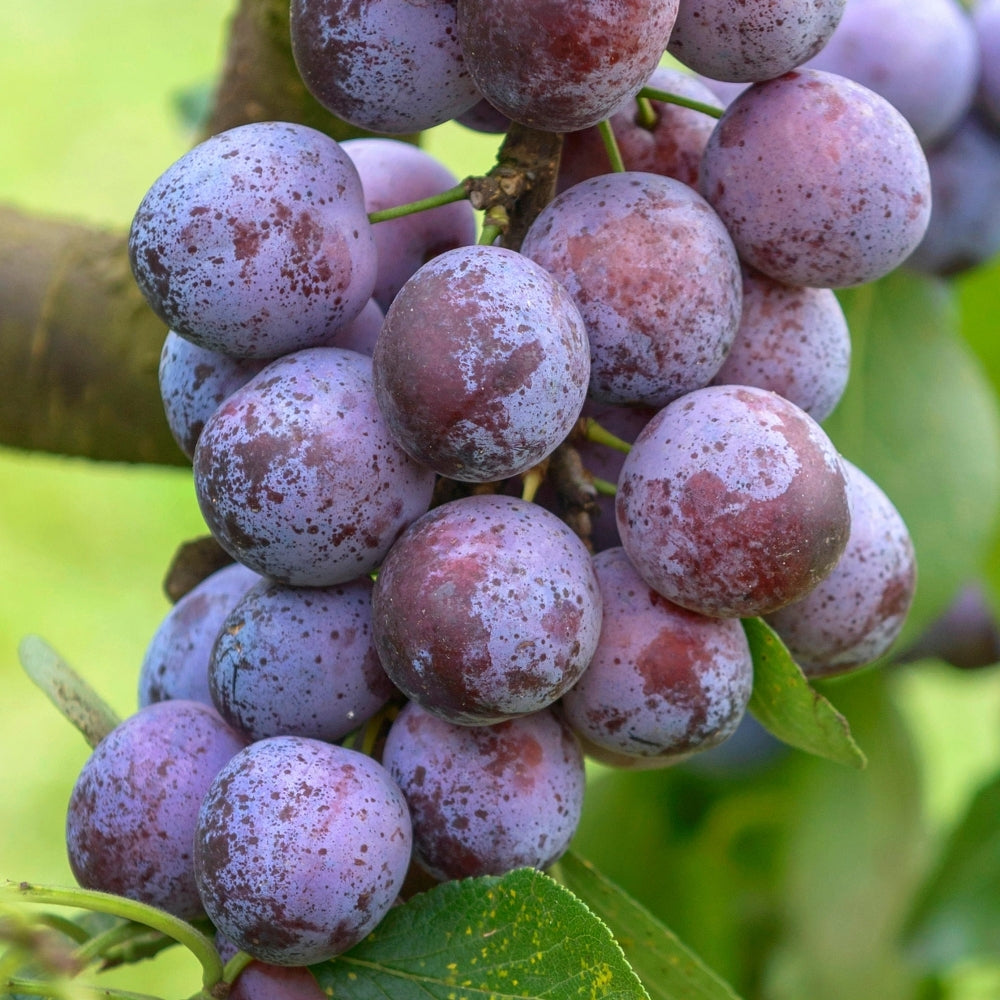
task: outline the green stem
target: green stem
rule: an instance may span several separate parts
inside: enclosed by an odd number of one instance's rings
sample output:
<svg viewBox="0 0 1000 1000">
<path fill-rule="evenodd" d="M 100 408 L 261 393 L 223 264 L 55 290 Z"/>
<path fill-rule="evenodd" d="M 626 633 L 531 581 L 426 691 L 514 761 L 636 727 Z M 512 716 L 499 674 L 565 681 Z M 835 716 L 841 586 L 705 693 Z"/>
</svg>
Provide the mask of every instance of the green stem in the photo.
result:
<svg viewBox="0 0 1000 1000">
<path fill-rule="evenodd" d="M 373 224 L 398 218 L 448 204 L 468 199 L 468 189 L 464 181 L 454 187 L 438 194 L 409 203 L 372 212 L 368 214 L 368 219 Z"/>
<path fill-rule="evenodd" d="M 626 167 L 622 157 L 621 152 L 609 120 L 605 119 L 597 125 L 608 156 L 613 172 L 626 172 Z"/>
<path fill-rule="evenodd" d="M 399 708 L 397 704 L 390 702 L 364 723 L 354 741 L 353 749 L 370 757 L 374 757 L 377 744 L 384 725 L 393 721 L 398 713 Z"/>
<path fill-rule="evenodd" d="M 676 94 L 645 86 L 639 93 L 639 97 L 661 102 L 673 104 L 700 112 L 715 118 L 721 118 L 725 110 L 698 101 L 686 98 Z"/>
<path fill-rule="evenodd" d="M 86 929 L 73 921 L 54 913 L 43 913 L 37 917 L 39 923 L 70 938 L 78 944 L 83 944 L 91 938 Z"/>
<path fill-rule="evenodd" d="M 653 130 L 658 120 L 658 116 L 649 98 L 640 95 L 636 97 L 637 109 L 636 119 L 638 124 L 643 128 L 647 130 Z"/>
<path fill-rule="evenodd" d="M 238 951 L 225 965 L 223 972 L 223 981 L 228 984 L 233 984 L 246 967 L 254 961 L 254 957 L 243 951 Z"/>
<path fill-rule="evenodd" d="M 478 240 L 478 244 L 488 246 L 493 245 L 496 240 L 503 232 L 503 227 L 495 225 L 484 225 Z"/>
<path fill-rule="evenodd" d="M 510 220 L 507 210 L 503 205 L 497 204 L 489 207 L 484 216 L 478 245 L 492 246 L 495 241 L 508 227 Z"/>
<path fill-rule="evenodd" d="M 369 720 L 361 730 L 361 737 L 355 747 L 357 751 L 369 757 L 373 756 L 373 752 L 377 741 L 378 730 L 382 720 L 376 715 L 377 722 Z"/>
<path fill-rule="evenodd" d="M 223 964 L 212 942 L 206 936 L 186 922 L 152 906 L 122 896 L 80 888 L 7 882 L 0 887 L 0 898 L 18 898 L 36 903 L 76 907 L 121 917 L 151 927 L 176 941 L 190 950 L 202 965 L 204 988 L 209 992 L 221 978 L 223 973 Z"/>
<path fill-rule="evenodd" d="M 523 483 L 521 499 L 527 502 L 533 502 L 539 489 L 544 481 L 545 473 L 543 465 L 536 465 L 523 474 Z"/>
<path fill-rule="evenodd" d="M 103 954 L 102 969 L 112 968 L 125 964 L 130 964 L 155 956 L 166 949 L 178 945 L 175 940 L 154 929 L 133 924 L 134 932 L 131 936 L 123 937 L 120 943 L 112 944 Z M 191 924 L 211 938 L 214 934 L 214 928 L 206 919 L 203 927 Z"/>
<path fill-rule="evenodd" d="M 82 966 L 104 957 L 109 949 L 131 939 L 138 934 L 149 933 L 145 925 L 125 922 L 95 935 L 75 950 L 74 957 Z"/>
<path fill-rule="evenodd" d="M 7 991 L 0 995 L 15 994 L 49 997 L 96 998 L 108 1000 L 162 1000 L 157 996 L 112 988 L 87 985 L 69 981 L 64 985 L 51 981 L 39 980 L 17 977 L 11 977 L 5 980 L 0 980 L 0 990 Z"/>
<path fill-rule="evenodd" d="M 580 425 L 585 438 L 589 441 L 607 446 L 627 454 L 631 451 L 631 445 L 627 442 L 608 431 L 592 418 L 581 418 Z"/>
<path fill-rule="evenodd" d="M 16 945 L 8 948 L 0 955 L 0 985 L 14 976 L 17 971 L 30 963 L 32 957 L 28 949 Z M 5 995 L 1 990 L 0 997 Z"/>
<path fill-rule="evenodd" d="M 617 485 L 613 482 L 596 477 L 591 477 L 591 482 L 598 494 L 610 496 L 615 496 L 617 493 Z"/>
</svg>

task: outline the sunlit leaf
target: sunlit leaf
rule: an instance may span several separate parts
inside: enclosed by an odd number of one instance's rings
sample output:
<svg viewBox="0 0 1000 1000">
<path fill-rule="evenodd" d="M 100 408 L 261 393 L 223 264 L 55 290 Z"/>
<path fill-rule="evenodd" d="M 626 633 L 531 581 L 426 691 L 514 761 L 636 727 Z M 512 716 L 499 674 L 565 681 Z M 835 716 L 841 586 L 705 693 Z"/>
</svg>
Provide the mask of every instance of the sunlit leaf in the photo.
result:
<svg viewBox="0 0 1000 1000">
<path fill-rule="evenodd" d="M 503 876 L 447 882 L 392 910 L 372 935 L 333 962 L 312 967 L 320 986 L 332 997 L 353 1000 L 504 1000 L 508 998 L 537 998 L 547 1000 L 645 1000 L 647 994 L 606 926 L 571 892 L 535 869 L 520 869 Z"/>
<path fill-rule="evenodd" d="M 989 265 L 980 267 L 964 275 L 955 283 L 960 309 L 960 328 L 965 339 L 972 347 L 982 364 L 996 391 L 1000 394 L 1000 339 L 996 335 L 996 290 L 1000 283 L 1000 257 L 996 257 Z"/>
<path fill-rule="evenodd" d="M 782 848 L 784 827 L 793 804 L 787 779 L 790 762 L 803 761 L 831 771 L 847 771 L 814 757 L 789 750 L 775 756 L 771 744 L 763 756 L 708 777 L 690 761 L 661 771 L 599 770 L 588 785 L 584 814 L 573 847 L 671 930 L 715 972 L 739 992 L 753 992 L 746 986 L 760 978 L 776 928 L 773 916 L 783 874 Z"/>
<path fill-rule="evenodd" d="M 645 986 L 651 1000 L 737 1000 L 736 993 L 643 906 L 581 858 L 569 852 L 558 864 L 557 874 L 560 881 L 579 897 L 604 921 L 620 943 L 630 964 Z"/>
<path fill-rule="evenodd" d="M 866 757 L 852 737 L 847 720 L 809 682 L 772 629 L 759 619 L 746 619 L 743 624 L 749 641 L 754 663 L 754 684 L 749 709 L 756 719 L 776 737 L 797 748 L 837 762 L 860 768 L 865 767 Z"/>
</svg>

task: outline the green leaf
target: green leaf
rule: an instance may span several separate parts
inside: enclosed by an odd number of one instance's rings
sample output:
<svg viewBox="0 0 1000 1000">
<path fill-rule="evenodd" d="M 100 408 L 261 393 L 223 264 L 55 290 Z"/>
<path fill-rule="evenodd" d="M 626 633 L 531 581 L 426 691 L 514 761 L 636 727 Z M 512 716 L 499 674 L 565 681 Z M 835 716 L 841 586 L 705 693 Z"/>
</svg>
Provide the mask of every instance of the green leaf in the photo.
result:
<svg viewBox="0 0 1000 1000">
<path fill-rule="evenodd" d="M 330 997 L 357 1000 L 502 1000 L 509 998 L 544 998 L 548 1000 L 647 1000 L 647 994 L 606 926 L 568 890 L 535 869 L 518 869 L 502 877 L 485 877 L 445 883 L 392 910 L 375 931 L 353 949 L 331 962 L 311 967 L 321 987 Z"/>
<path fill-rule="evenodd" d="M 953 282 L 958 296 L 960 319 L 960 327 L 964 340 L 971 346 L 991 383 L 995 397 L 1000 397 L 1000 339 L 997 335 L 997 315 L 996 290 L 1000 283 L 1000 254 L 989 263 L 964 274 Z M 987 576 L 995 594 L 1000 594 L 1000 545 L 996 545 L 988 558 L 988 571 Z"/>
<path fill-rule="evenodd" d="M 838 292 L 852 337 L 852 367 L 845 396 L 824 426 L 839 450 L 878 483 L 898 508 L 913 537 L 918 563 L 918 587 L 900 646 L 943 612 L 961 585 L 978 574 L 996 534 L 1000 497 L 1000 426 L 996 396 L 980 363 L 959 333 L 959 314 L 953 288 L 943 281 L 900 270 L 875 283 Z M 995 338 L 994 322 L 989 333 Z"/>
<path fill-rule="evenodd" d="M 1000 774 L 977 791 L 966 813 L 949 838 L 931 876 L 924 886 L 907 922 L 907 938 L 911 953 L 926 966 L 943 969 L 961 960 L 996 958 L 1000 942 Z"/>
<path fill-rule="evenodd" d="M 182 945 L 196 957 L 202 966 L 202 983 L 209 992 L 222 978 L 223 964 L 211 939 L 194 925 L 172 914 L 144 902 L 105 891 L 87 889 L 79 886 L 63 886 L 37 883 L 8 881 L 0 884 L 0 910 L 6 905 L 16 905 L 22 902 L 71 907 L 122 918 L 126 921 L 138 923 L 157 931 Z"/>
<path fill-rule="evenodd" d="M 588 905 L 607 925 L 621 945 L 629 962 L 645 986 L 651 1000 L 737 1000 L 736 994 L 667 928 L 644 907 L 582 858 L 569 852 L 557 865 L 556 873 L 561 882 Z"/>
<path fill-rule="evenodd" d="M 97 743 L 120 722 L 118 716 L 86 681 L 50 646 L 38 636 L 26 636 L 19 645 L 19 657 L 23 668 L 34 683 L 44 691 L 68 721 L 75 725 L 91 747 L 96 747 Z"/>
<path fill-rule="evenodd" d="M 920 764 L 912 737 L 893 702 L 893 673 L 875 668 L 829 682 L 860 739 L 871 748 L 869 766 L 863 771 L 825 766 L 817 758 L 791 754 L 788 765 L 796 772 L 790 790 L 783 886 L 780 894 L 782 939 L 769 957 L 759 995 L 777 1000 L 916 1000 L 918 972 L 900 950 L 900 929 L 921 876 L 927 844 L 922 809 Z"/>
<path fill-rule="evenodd" d="M 794 747 L 836 762 L 859 768 L 866 767 L 866 757 L 853 738 L 846 720 L 809 682 L 774 631 L 761 619 L 745 619 L 743 623 L 750 646 L 754 664 L 754 683 L 749 709 L 756 719 L 777 738 Z"/>
<path fill-rule="evenodd" d="M 752 993 L 764 970 L 775 931 L 778 889 L 783 875 L 783 839 L 787 817 L 794 804 L 788 784 L 789 766 L 807 763 L 829 771 L 857 776 L 860 772 L 832 766 L 810 755 L 786 752 L 754 764 L 748 761 L 730 773 L 708 776 L 691 760 L 663 770 L 646 771 L 616 770 L 593 767 L 583 814 L 573 847 L 677 934 L 705 963 L 739 992 Z"/>
<path fill-rule="evenodd" d="M 996 290 L 1000 281 L 1000 255 L 989 263 L 964 274 L 954 281 L 959 303 L 961 332 L 977 355 L 993 385 L 995 392 L 1000 393 L 1000 339 L 996 335 Z"/>
</svg>

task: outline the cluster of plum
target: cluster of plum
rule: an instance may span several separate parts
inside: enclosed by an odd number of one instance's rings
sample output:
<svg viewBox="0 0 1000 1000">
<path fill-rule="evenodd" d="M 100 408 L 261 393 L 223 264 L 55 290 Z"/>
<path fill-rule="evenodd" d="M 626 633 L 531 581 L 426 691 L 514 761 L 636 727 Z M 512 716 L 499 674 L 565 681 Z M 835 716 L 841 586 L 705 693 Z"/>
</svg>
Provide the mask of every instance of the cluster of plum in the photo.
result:
<svg viewBox="0 0 1000 1000">
<path fill-rule="evenodd" d="M 902 264 L 922 241 L 931 215 L 931 176 L 916 132 L 890 101 L 845 76 L 802 65 L 823 49 L 843 15 L 843 3 L 729 5 L 669 0 L 291 2 L 292 45 L 306 86 L 336 115 L 365 129 L 398 135 L 453 120 L 481 130 L 521 129 L 565 135 L 556 191 L 513 249 L 488 225 L 479 239 L 469 189 L 420 148 L 387 136 L 340 142 L 293 122 L 252 123 L 206 139 L 155 181 L 136 212 L 129 243 L 134 275 L 151 306 L 169 327 L 159 371 L 166 415 L 191 463 L 207 527 L 234 563 L 208 576 L 177 602 L 152 640 L 140 673 L 139 710 L 99 744 L 76 784 L 67 819 L 71 863 L 82 884 L 144 899 L 186 918 L 205 912 L 228 942 L 268 964 L 301 967 L 337 955 L 372 931 L 403 890 L 413 862 L 426 879 L 443 880 L 552 864 L 568 846 L 582 811 L 585 754 L 619 767 L 663 766 L 719 744 L 736 730 L 752 693 L 753 663 L 741 618 L 765 617 L 811 677 L 840 673 L 878 660 L 898 636 L 914 590 L 915 563 L 907 527 L 878 485 L 840 456 L 819 423 L 836 407 L 849 375 L 850 337 L 833 289 L 874 280 Z M 704 76 L 750 83 L 727 107 L 692 75 L 658 65 L 667 51 Z M 427 198 L 435 207 L 373 223 L 373 212 Z M 569 487 L 587 495 L 572 524 L 566 520 Z"/>
<path fill-rule="evenodd" d="M 995 0 L 981 0 L 966 7 L 954 0 L 922 0 L 905 4 L 899 0 L 848 0 L 844 14 L 828 44 L 811 61 L 810 66 L 852 78 L 888 99 L 909 120 L 925 151 L 931 176 L 932 210 L 927 233 L 907 262 L 907 267 L 929 274 L 949 276 L 974 268 L 1000 253 L 1000 4 Z"/>
</svg>

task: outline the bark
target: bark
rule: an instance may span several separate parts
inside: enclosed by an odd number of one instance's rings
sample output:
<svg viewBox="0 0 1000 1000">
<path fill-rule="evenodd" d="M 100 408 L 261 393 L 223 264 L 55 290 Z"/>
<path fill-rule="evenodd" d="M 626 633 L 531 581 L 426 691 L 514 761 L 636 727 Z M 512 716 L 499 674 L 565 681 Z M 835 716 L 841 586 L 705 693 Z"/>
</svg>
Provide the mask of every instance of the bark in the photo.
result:
<svg viewBox="0 0 1000 1000">
<path fill-rule="evenodd" d="M 501 238 L 501 245 L 519 251 L 525 234 L 540 212 L 554 198 L 564 139 L 561 134 L 544 132 L 513 124 L 498 154 L 498 163 L 490 175 L 511 175 L 522 180 L 515 185 L 518 194 L 509 211 L 509 224 Z"/>
<path fill-rule="evenodd" d="M 157 379 L 158 361 L 167 329 L 146 304 L 132 278 L 127 255 L 127 233 L 34 216 L 0 205 L 0 446 L 116 461 L 184 465 L 188 461 L 173 440 L 163 415 Z M 339 139 L 368 134 L 335 118 L 309 95 L 297 71 L 292 54 L 287 0 L 240 0 L 231 23 L 227 49 L 212 107 L 201 133 L 203 137 L 252 121 L 278 120 L 305 123 Z M 501 147 L 496 167 L 487 177 L 474 179 L 473 205 L 488 212 L 495 208 L 503 227 L 501 244 L 517 250 L 527 226 L 553 195 L 563 137 L 514 126 Z"/>
<path fill-rule="evenodd" d="M 0 209 L 0 443 L 14 447 L 110 460 L 179 464 L 187 461 L 170 434 L 163 415 L 157 380 L 158 358 L 167 329 L 147 306 L 130 273 L 124 234 L 30 216 L 8 209 Z"/>
<path fill-rule="evenodd" d="M 126 234 L 0 208 L 0 445 L 107 460 L 172 464 L 187 462 L 172 438 L 163 417 L 157 381 L 158 356 L 167 330 L 146 304 L 133 282 L 126 255 Z M 202 134 L 207 135 L 251 121 L 284 120 L 308 124 L 341 139 L 362 133 L 322 109 L 303 87 L 292 58 L 287 0 L 241 0 L 231 23 L 227 52 L 214 103 Z"/>
</svg>

